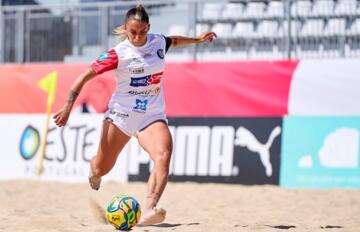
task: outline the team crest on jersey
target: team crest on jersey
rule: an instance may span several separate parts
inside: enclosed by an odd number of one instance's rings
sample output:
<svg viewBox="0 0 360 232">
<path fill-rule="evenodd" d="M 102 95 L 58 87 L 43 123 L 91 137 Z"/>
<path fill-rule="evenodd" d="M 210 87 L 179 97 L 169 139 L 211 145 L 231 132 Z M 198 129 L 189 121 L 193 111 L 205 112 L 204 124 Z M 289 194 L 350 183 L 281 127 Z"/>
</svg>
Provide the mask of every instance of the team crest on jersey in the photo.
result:
<svg viewBox="0 0 360 232">
<path fill-rule="evenodd" d="M 147 109 L 148 101 L 149 100 L 146 100 L 136 99 L 136 105 L 137 106 L 133 107 L 133 111 L 143 113 L 145 113 Z"/>
<path fill-rule="evenodd" d="M 157 54 L 160 59 L 164 59 L 164 50 L 162 49 L 158 49 L 157 52 Z"/>
</svg>

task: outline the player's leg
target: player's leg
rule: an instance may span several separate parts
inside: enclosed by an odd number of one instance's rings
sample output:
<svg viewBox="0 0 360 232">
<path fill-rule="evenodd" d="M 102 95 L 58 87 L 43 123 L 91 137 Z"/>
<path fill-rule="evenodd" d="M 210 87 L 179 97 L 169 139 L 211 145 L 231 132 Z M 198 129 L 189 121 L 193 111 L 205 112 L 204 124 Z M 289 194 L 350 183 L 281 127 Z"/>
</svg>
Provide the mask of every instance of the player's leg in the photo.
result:
<svg viewBox="0 0 360 232">
<path fill-rule="evenodd" d="M 139 143 L 149 154 L 154 163 L 154 166 L 151 172 L 148 182 L 148 192 L 146 204 L 144 212 L 139 224 L 146 225 L 158 223 L 164 220 L 166 212 L 162 209 L 155 209 L 156 206 L 164 190 L 168 180 L 169 169 L 170 161 L 172 150 L 172 141 L 170 132 L 167 125 L 164 121 L 156 121 L 148 126 L 144 129 L 138 134 L 138 139 Z"/>
<path fill-rule="evenodd" d="M 116 125 L 107 120 L 104 120 L 103 123 L 101 135 L 100 142 L 97 153 L 90 161 L 90 170 L 89 181 L 90 185 L 93 189 L 98 190 L 100 186 L 101 177 L 108 173 L 113 167 L 120 152 L 126 144 L 129 141 L 130 137 L 118 129 Z"/>
</svg>

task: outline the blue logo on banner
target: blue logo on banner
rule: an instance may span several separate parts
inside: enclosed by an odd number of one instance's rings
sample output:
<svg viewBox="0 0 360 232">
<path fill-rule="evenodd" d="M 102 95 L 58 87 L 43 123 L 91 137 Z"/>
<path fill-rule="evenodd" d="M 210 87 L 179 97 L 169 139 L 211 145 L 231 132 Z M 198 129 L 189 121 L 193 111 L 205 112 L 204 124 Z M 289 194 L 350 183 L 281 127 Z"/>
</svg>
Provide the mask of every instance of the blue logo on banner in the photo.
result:
<svg viewBox="0 0 360 232">
<path fill-rule="evenodd" d="M 147 109 L 148 100 L 146 100 L 136 99 L 136 105 L 133 109 L 136 111 L 141 111 L 145 112 Z"/>
<path fill-rule="evenodd" d="M 359 159 L 360 131 L 360 117 L 286 117 L 284 121 L 281 160 L 281 168 L 280 185 L 286 187 L 323 187 L 327 188 L 332 187 L 360 187 L 360 166 Z"/>
<path fill-rule="evenodd" d="M 19 149 L 21 155 L 25 160 L 29 160 L 33 158 L 37 152 L 39 148 L 40 144 L 40 135 L 37 129 L 29 125 L 26 128 L 23 132 L 20 140 Z"/>
</svg>

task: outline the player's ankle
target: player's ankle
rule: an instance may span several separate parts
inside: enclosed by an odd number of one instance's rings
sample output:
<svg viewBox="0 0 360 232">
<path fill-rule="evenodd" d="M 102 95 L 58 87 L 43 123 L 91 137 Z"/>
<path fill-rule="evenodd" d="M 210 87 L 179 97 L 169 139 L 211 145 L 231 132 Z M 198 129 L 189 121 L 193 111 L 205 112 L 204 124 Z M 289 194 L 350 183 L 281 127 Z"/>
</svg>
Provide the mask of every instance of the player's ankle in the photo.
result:
<svg viewBox="0 0 360 232">
<path fill-rule="evenodd" d="M 158 193 L 150 193 L 149 195 L 148 193 L 147 200 L 146 209 L 150 210 L 156 208 L 156 206 L 159 200 L 160 196 Z"/>
</svg>

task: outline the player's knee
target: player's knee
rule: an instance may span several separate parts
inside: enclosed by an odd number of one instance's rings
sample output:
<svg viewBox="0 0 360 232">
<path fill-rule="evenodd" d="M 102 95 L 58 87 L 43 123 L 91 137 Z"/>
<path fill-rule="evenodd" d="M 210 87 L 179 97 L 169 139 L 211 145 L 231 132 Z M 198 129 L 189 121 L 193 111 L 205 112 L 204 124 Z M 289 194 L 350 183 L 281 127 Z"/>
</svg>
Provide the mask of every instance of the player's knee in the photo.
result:
<svg viewBox="0 0 360 232">
<path fill-rule="evenodd" d="M 162 152 L 158 152 L 154 161 L 156 165 L 168 171 L 169 169 L 170 162 L 171 156 L 171 152 L 169 151 L 160 151 Z"/>
</svg>

